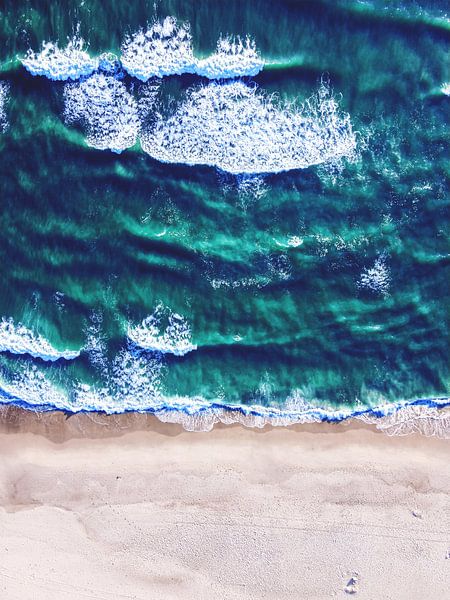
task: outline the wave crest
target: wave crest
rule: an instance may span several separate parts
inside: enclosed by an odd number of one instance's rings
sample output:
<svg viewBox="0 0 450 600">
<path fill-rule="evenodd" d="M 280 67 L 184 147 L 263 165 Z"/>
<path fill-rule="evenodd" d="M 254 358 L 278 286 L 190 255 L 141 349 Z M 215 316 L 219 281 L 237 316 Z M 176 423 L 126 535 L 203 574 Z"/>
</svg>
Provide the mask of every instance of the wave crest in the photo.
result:
<svg viewBox="0 0 450 600">
<path fill-rule="evenodd" d="M 166 17 L 164 21 L 155 23 L 145 31 L 141 29 L 132 35 L 126 38 L 122 45 L 121 62 L 126 71 L 131 75 L 145 82 L 152 77 L 161 77 L 169 75 L 178 75 L 195 72 L 196 61 L 193 54 L 191 35 L 187 24 L 178 25 L 174 17 Z"/>
<path fill-rule="evenodd" d="M 98 59 L 92 58 L 84 49 L 84 40 L 76 36 L 70 40 L 65 48 L 60 48 L 58 43 L 44 42 L 41 51 L 36 53 L 30 48 L 26 55 L 21 61 L 25 68 L 33 75 L 40 75 L 52 80 L 74 80 L 78 79 L 82 76 L 87 76 L 93 73 L 98 67 Z"/>
<path fill-rule="evenodd" d="M 87 144 L 92 147 L 103 150 L 108 149 L 118 153 L 135 144 L 140 127 L 140 121 L 137 102 L 127 90 L 124 84 L 113 76 L 99 72 L 82 81 L 66 84 L 63 95 L 64 101 L 64 117 L 67 124 L 80 123 L 85 130 Z"/>
<path fill-rule="evenodd" d="M 144 319 L 140 325 L 128 327 L 127 336 L 135 345 L 145 350 L 150 351 L 164 353 L 169 353 L 178 356 L 183 356 L 189 352 L 197 349 L 196 345 L 192 343 L 192 337 L 191 328 L 186 319 L 179 314 L 171 312 L 169 309 L 159 305 L 152 314 Z"/>
<path fill-rule="evenodd" d="M 391 275 L 389 266 L 386 263 L 386 254 L 382 253 L 375 261 L 373 266 L 369 268 L 365 268 L 358 282 L 358 287 L 367 289 L 381 294 L 385 296 L 388 295 L 391 281 Z"/>
<path fill-rule="evenodd" d="M 160 421 L 179 424 L 188 431 L 210 431 L 217 423 L 230 424 L 238 423 L 247 427 L 263 428 L 267 425 L 280 427 L 321 422 L 341 422 L 356 419 L 371 425 L 389 435 L 408 435 L 414 433 L 443 438 L 448 438 L 450 434 L 450 397 L 404 401 L 371 407 L 326 409 L 315 406 L 301 398 L 295 391 L 284 407 L 269 407 L 258 405 L 237 405 L 219 401 L 209 401 L 201 397 L 163 396 L 159 390 L 161 365 L 160 360 L 123 349 L 113 362 L 114 367 L 108 386 L 99 390 L 81 382 L 76 384 L 70 393 L 62 391 L 35 366 L 27 365 L 23 371 L 10 380 L 0 377 L 0 404 L 19 406 L 28 410 L 83 412 L 117 414 L 131 411 L 154 414 Z"/>
<path fill-rule="evenodd" d="M 232 78 L 255 75 L 264 68 L 264 62 L 257 50 L 254 41 L 247 37 L 243 39 L 239 37 L 223 37 L 218 40 L 216 52 L 207 58 L 197 59 L 194 55 L 189 23 L 178 23 L 174 17 L 168 16 L 164 20 L 154 22 L 148 29 L 141 28 L 132 34 L 125 37 L 121 47 L 121 58 L 117 63 L 133 77 L 145 82 L 151 78 L 190 73 L 213 79 Z M 31 48 L 21 60 L 25 68 L 33 75 L 41 75 L 53 80 L 75 80 L 90 75 L 102 66 L 106 54 L 93 58 L 84 48 L 84 40 L 76 34 L 63 49 L 57 43 L 43 42 L 41 51 L 35 52 Z"/>
<path fill-rule="evenodd" d="M 15 324 L 12 318 L 8 319 L 2 318 L 0 325 L 0 352 L 8 352 L 14 354 L 27 354 L 35 358 L 39 358 L 46 361 L 55 361 L 62 358 L 68 360 L 74 359 L 80 355 L 80 351 L 74 351 L 68 350 L 60 351 L 56 349 L 43 337 L 34 333 L 21 323 Z"/>
<path fill-rule="evenodd" d="M 0 81 L 0 132 L 4 132 L 7 127 L 7 123 L 6 110 L 5 110 L 8 97 L 9 86 L 7 82 Z"/>
<path fill-rule="evenodd" d="M 317 94 L 308 100 L 299 108 L 276 103 L 254 87 L 239 81 L 223 84 L 213 83 L 190 91 L 185 102 L 181 104 L 173 115 L 167 119 L 160 115 L 153 128 L 141 132 L 141 144 L 144 151 L 157 160 L 168 163 L 182 163 L 190 165 L 209 165 L 234 174 L 276 173 L 355 156 L 356 140 L 348 114 L 340 114 L 338 104 L 327 86 L 321 85 Z"/>
<path fill-rule="evenodd" d="M 141 29 L 132 35 L 126 38 L 122 46 L 122 64 L 126 71 L 131 75 L 145 82 L 152 77 L 162 77 L 168 75 L 178 75 L 189 73 L 213 79 L 234 78 L 244 76 L 254 76 L 263 69 L 264 62 L 257 51 L 255 43 L 248 36 L 243 40 L 238 37 L 228 37 L 219 39 L 216 52 L 207 58 L 198 59 L 194 56 L 189 25 L 185 23 L 178 25 L 174 17 L 166 17 L 164 21 L 155 23 L 145 31 Z"/>
<path fill-rule="evenodd" d="M 202 60 L 198 60 L 195 72 L 199 75 L 212 79 L 222 79 L 256 75 L 264 68 L 264 62 L 257 51 L 255 42 L 248 36 L 243 40 L 238 36 L 234 37 L 230 37 L 220 38 L 217 44 L 217 49 L 215 53 L 209 57 Z"/>
</svg>

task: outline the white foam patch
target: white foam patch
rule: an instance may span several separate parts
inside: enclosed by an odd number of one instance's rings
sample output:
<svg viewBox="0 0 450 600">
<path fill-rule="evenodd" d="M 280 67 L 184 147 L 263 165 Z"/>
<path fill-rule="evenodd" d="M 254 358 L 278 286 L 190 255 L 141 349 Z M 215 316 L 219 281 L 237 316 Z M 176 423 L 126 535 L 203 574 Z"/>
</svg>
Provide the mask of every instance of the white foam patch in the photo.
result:
<svg viewBox="0 0 450 600">
<path fill-rule="evenodd" d="M 73 412 L 86 411 L 104 411 L 109 414 L 115 414 L 127 411 L 137 411 L 157 409 L 164 406 L 160 391 L 160 380 L 162 365 L 161 360 L 124 348 L 117 355 L 109 367 L 107 379 L 103 387 L 95 387 L 77 381 L 66 390 L 60 388 L 40 369 L 35 365 L 27 365 L 8 379 L 0 375 L 0 403 L 7 404 L 13 401 L 27 404 L 29 408 L 36 407 L 45 407 Z"/>
<path fill-rule="evenodd" d="M 62 48 L 56 43 L 48 42 L 44 42 L 41 51 L 37 53 L 30 49 L 21 61 L 25 68 L 33 75 L 37 75 L 44 76 L 52 80 L 74 80 L 78 79 L 82 76 L 87 76 L 93 73 L 98 67 L 98 59 L 91 57 L 84 49 L 84 40 L 76 36 L 69 41 L 66 47 Z"/>
<path fill-rule="evenodd" d="M 197 349 L 196 345 L 192 343 L 192 337 L 191 328 L 186 319 L 180 315 L 171 311 L 167 308 L 159 305 L 152 314 L 144 319 L 140 325 L 128 327 L 127 336 L 137 346 L 148 351 L 164 353 L 169 353 L 178 356 L 182 356 L 189 352 Z"/>
<path fill-rule="evenodd" d="M 381 294 L 388 295 L 391 281 L 391 275 L 389 266 L 386 263 L 386 255 L 382 253 L 375 261 L 373 267 L 367 268 L 362 273 L 358 282 L 358 287 L 368 289 Z"/>
<path fill-rule="evenodd" d="M 442 84 L 440 88 L 442 94 L 447 95 L 445 96 L 450 96 L 450 82 L 446 82 Z"/>
<path fill-rule="evenodd" d="M 212 79 L 232 78 L 255 75 L 262 70 L 264 63 L 257 50 L 254 42 L 248 36 L 244 39 L 228 37 L 219 39 L 216 52 L 207 58 L 198 59 L 194 56 L 189 25 L 185 23 L 179 25 L 173 17 L 167 17 L 161 22 L 156 22 L 146 30 L 141 29 L 124 40 L 122 47 L 121 61 L 124 68 L 129 74 L 145 82 L 152 77 L 161 77 L 169 75 L 179 75 L 187 73 L 196 74 Z"/>
<path fill-rule="evenodd" d="M 226 37 L 218 40 L 216 53 L 205 59 L 197 61 L 196 70 L 196 74 L 212 79 L 218 79 L 233 78 L 245 76 L 254 76 L 262 70 L 264 66 L 264 62 L 256 48 L 255 42 L 251 38 L 247 37 L 243 40 L 238 37 Z"/>
<path fill-rule="evenodd" d="M 181 424 L 187 431 L 210 431 L 217 423 L 230 424 L 239 423 L 243 426 L 261 428 L 266 426 L 283 427 L 298 424 L 307 424 L 325 421 L 337 422 L 354 418 L 373 425 L 389 435 L 407 435 L 415 433 L 443 438 L 450 438 L 450 409 L 444 406 L 448 403 L 448 398 L 431 400 L 436 406 L 405 401 L 356 410 L 349 408 L 322 408 L 306 400 L 295 389 L 286 402 L 285 407 L 267 407 L 259 405 L 234 405 L 221 402 L 211 403 L 200 397 L 191 398 L 181 397 L 165 398 L 165 406 L 153 412 L 160 421 Z"/>
<path fill-rule="evenodd" d="M 234 174 L 274 173 L 303 168 L 344 158 L 352 159 L 355 155 L 356 137 L 351 125 L 349 114 L 340 114 L 338 104 L 327 86 L 321 85 L 317 94 L 298 108 L 291 105 L 277 104 L 253 86 L 247 86 L 241 81 L 222 84 L 214 83 L 189 91 L 186 99 L 169 119 L 159 115 L 153 127 L 142 131 L 141 142 L 143 150 L 156 160 L 168 163 L 182 163 L 190 165 L 209 165 Z"/>
<path fill-rule="evenodd" d="M 46 339 L 41 336 L 36 334 L 19 322 L 17 325 L 12 319 L 8 319 L 2 318 L 0 325 L 0 352 L 9 352 L 15 354 L 27 354 L 33 357 L 48 361 L 55 361 L 59 359 L 71 360 L 79 356 L 81 351 L 74 351 L 68 350 L 60 351 L 53 347 Z"/>
<path fill-rule="evenodd" d="M 114 359 L 110 368 L 105 386 L 100 388 L 81 383 L 75 386 L 69 409 L 75 411 L 79 410 L 104 411 L 111 415 L 127 411 L 141 411 L 157 409 L 163 405 L 160 388 L 161 380 L 162 362 L 159 358 L 151 357 L 147 354 L 139 352 L 132 348 L 121 349 Z"/>
<path fill-rule="evenodd" d="M 266 183 L 264 176 L 252 174 L 253 175 L 247 175 L 243 174 L 235 178 L 236 188 L 241 206 L 245 209 L 254 201 L 260 200 L 262 198 L 267 194 L 269 188 Z"/>
<path fill-rule="evenodd" d="M 129 343 L 116 354 L 112 361 L 108 361 L 106 340 L 103 331 L 103 318 L 101 313 L 93 312 L 85 331 L 87 338 L 86 350 L 91 364 L 100 371 L 102 381 L 100 385 L 92 386 L 82 382 L 76 382 L 71 393 L 69 410 L 105 411 L 110 414 L 120 413 L 129 410 L 140 411 L 157 407 L 162 404 L 160 387 L 163 367 L 162 355 L 151 355 Z"/>
<path fill-rule="evenodd" d="M 0 132 L 4 132 L 6 130 L 7 126 L 6 106 L 8 99 L 9 86 L 5 81 L 0 81 Z"/>
<path fill-rule="evenodd" d="M 127 90 L 125 85 L 113 76 L 98 72 L 85 80 L 78 82 L 65 84 L 64 93 L 64 117 L 68 124 L 79 123 L 85 129 L 86 141 L 89 146 L 102 150 L 107 149 L 119 153 L 135 144 L 140 126 L 140 120 L 138 110 L 138 104 Z"/>
<path fill-rule="evenodd" d="M 46 405 L 65 410 L 69 405 L 69 399 L 67 393 L 54 385 L 45 375 L 45 374 L 34 365 L 27 365 L 21 372 L 16 374 L 9 380 L 0 375 L 0 402 L 5 404 L 14 399 L 27 404 L 31 407 Z"/>
<path fill-rule="evenodd" d="M 437 437 L 446 439 L 450 439 L 450 412 L 449 408 L 441 408 L 438 406 L 429 406 L 421 404 L 417 405 L 404 403 L 398 410 L 393 410 L 392 405 L 381 407 L 382 417 L 372 413 L 360 415 L 358 419 L 369 424 L 375 425 L 375 427 L 390 436 L 404 436 L 418 433 L 430 437 Z"/>
<path fill-rule="evenodd" d="M 84 349 L 92 366 L 101 372 L 105 376 L 107 376 L 108 370 L 107 345 L 106 338 L 102 330 L 103 320 L 103 316 L 101 312 L 93 311 L 90 316 L 89 323 L 84 327 L 84 331 L 86 338 Z"/>
<path fill-rule="evenodd" d="M 188 24 L 178 25 L 174 17 L 166 17 L 164 21 L 155 23 L 145 31 L 141 29 L 125 39 L 122 45 L 121 61 L 124 68 L 129 74 L 145 82 L 152 77 L 161 77 L 169 75 L 180 75 L 184 73 L 194 73 L 196 62 L 192 48 L 192 41 Z"/>
</svg>

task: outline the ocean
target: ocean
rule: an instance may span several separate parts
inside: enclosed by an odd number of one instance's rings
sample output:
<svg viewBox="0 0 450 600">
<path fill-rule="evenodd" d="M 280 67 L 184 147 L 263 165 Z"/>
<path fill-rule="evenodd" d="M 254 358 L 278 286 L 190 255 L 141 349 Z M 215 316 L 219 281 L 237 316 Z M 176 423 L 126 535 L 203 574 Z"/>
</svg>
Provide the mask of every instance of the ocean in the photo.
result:
<svg viewBox="0 0 450 600">
<path fill-rule="evenodd" d="M 134 2 L 3 0 L 0 4 L 0 269 L 0 403 L 41 411 L 153 412 L 163 420 L 179 421 L 188 429 L 209 429 L 218 421 L 255 425 L 388 418 L 391 433 L 408 433 L 429 413 L 438 420 L 439 408 L 449 405 L 449 323 L 450 291 L 449 254 L 450 12 L 446 1 L 227 0 Z"/>
</svg>

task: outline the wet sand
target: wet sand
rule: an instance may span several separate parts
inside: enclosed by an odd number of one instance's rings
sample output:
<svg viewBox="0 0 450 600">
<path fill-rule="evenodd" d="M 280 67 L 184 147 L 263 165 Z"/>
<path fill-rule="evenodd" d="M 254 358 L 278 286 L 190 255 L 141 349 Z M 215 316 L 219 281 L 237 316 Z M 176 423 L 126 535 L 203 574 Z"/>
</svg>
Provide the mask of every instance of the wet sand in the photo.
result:
<svg viewBox="0 0 450 600">
<path fill-rule="evenodd" d="M 184 432 L 179 425 L 162 424 L 152 416 L 131 414 L 113 417 L 79 415 L 68 418 L 61 413 L 38 415 L 10 408 L 0 413 L 0 597 L 5 600 L 132 599 L 140 600 L 189 599 L 323 599 L 353 597 L 367 599 L 442 599 L 450 588 L 450 442 L 422 436 L 390 437 L 362 424 L 323 424 L 285 428 L 247 429 L 241 426 L 220 426 L 207 433 Z"/>
</svg>

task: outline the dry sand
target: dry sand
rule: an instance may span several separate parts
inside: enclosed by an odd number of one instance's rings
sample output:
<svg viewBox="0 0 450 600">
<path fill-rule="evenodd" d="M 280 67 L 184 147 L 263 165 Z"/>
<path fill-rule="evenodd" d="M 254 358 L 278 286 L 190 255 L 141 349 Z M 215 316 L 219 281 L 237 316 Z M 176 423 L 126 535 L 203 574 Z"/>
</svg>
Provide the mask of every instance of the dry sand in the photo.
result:
<svg viewBox="0 0 450 600">
<path fill-rule="evenodd" d="M 248 430 L 239 426 L 219 427 L 209 433 L 188 433 L 173 425 L 165 425 L 150 417 L 129 416 L 93 421 L 84 415 L 65 420 L 63 414 L 38 417 L 18 411 L 6 411 L 0 419 L 0 600 L 113 600 L 320 599 L 353 597 L 364 599 L 444 600 L 450 596 L 450 510 L 449 441 L 415 436 L 392 438 L 366 427 L 337 425 L 259 430 Z"/>
</svg>

